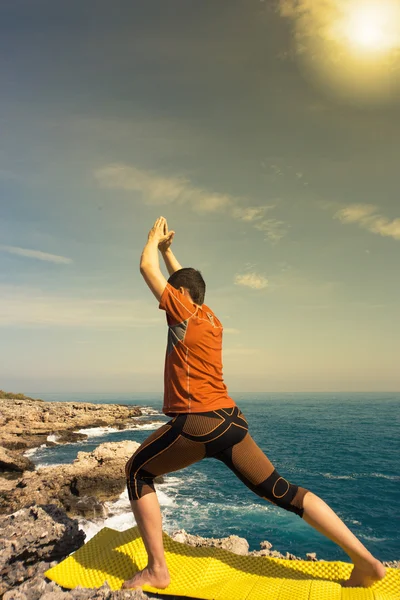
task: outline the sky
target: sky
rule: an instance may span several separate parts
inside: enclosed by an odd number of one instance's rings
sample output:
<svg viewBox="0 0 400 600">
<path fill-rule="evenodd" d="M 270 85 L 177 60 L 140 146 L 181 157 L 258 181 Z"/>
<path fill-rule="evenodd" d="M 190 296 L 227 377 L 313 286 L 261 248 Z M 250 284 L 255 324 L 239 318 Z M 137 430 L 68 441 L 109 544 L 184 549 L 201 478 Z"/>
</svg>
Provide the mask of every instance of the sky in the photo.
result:
<svg viewBox="0 0 400 600">
<path fill-rule="evenodd" d="M 0 389 L 19 392 L 162 392 L 167 329 L 164 315 L 139 273 L 139 259 L 150 228 L 161 214 L 176 233 L 172 247 L 181 265 L 199 268 L 207 284 L 206 301 L 224 325 L 223 348 L 224 379 L 229 392 L 400 391 L 400 318 L 400 203 L 399 198 L 400 130 L 399 59 L 392 69 L 370 56 L 374 70 L 347 68 L 351 61 L 339 60 L 333 44 L 345 44 L 325 30 L 328 1 L 191 0 L 93 1 L 2 0 L 0 16 Z M 366 24 L 356 40 L 359 53 L 380 37 Z M 381 22 L 382 31 L 393 18 Z"/>
</svg>

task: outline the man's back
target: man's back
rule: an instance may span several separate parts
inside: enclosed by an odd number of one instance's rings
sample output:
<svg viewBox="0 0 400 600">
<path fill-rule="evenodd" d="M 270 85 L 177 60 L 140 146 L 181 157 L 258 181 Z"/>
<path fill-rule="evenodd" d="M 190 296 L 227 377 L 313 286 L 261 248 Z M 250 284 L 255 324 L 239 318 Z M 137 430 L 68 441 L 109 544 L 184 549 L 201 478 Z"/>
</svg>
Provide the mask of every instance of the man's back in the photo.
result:
<svg viewBox="0 0 400 600">
<path fill-rule="evenodd" d="M 222 366 L 222 324 L 210 308 L 204 304 L 200 307 L 193 303 L 183 294 L 168 283 L 160 299 L 159 308 L 165 311 L 169 328 L 164 377 L 164 403 L 163 410 L 165 414 L 184 412 L 201 412 L 236 406 L 234 401 L 228 396 L 227 388 L 223 381 Z"/>
</svg>

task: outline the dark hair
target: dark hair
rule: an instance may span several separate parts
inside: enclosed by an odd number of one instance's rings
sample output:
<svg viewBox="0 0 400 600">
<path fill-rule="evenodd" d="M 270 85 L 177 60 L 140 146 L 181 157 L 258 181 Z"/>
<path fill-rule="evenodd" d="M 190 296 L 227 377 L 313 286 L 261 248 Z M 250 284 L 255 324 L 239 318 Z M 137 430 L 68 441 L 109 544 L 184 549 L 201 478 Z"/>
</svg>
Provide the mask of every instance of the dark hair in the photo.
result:
<svg viewBox="0 0 400 600">
<path fill-rule="evenodd" d="M 183 268 L 176 271 L 169 277 L 168 282 L 172 286 L 177 289 L 181 287 L 187 288 L 192 299 L 195 304 L 202 305 L 204 302 L 205 293 L 206 289 L 206 285 L 200 272 L 193 268 Z"/>
</svg>

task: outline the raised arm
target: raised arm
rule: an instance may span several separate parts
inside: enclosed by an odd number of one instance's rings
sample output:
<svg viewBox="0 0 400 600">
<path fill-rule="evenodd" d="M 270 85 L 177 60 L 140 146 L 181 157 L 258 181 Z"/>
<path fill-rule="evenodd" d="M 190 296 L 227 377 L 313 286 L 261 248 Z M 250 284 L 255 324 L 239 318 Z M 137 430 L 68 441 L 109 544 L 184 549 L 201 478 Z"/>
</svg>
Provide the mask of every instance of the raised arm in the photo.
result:
<svg viewBox="0 0 400 600">
<path fill-rule="evenodd" d="M 167 250 L 163 251 L 161 250 L 162 255 L 169 274 L 170 275 L 171 275 L 178 270 L 182 269 L 182 267 L 174 255 L 171 249 L 169 247 Z"/>
<path fill-rule="evenodd" d="M 174 232 L 166 235 L 164 234 L 166 223 L 165 217 L 159 217 L 150 231 L 148 235 L 148 239 L 141 256 L 140 267 L 140 271 L 148 286 L 159 302 L 167 283 L 167 281 L 161 271 L 159 265 L 158 248 L 159 244 L 165 243 L 172 236 Z"/>
<path fill-rule="evenodd" d="M 170 246 L 173 240 L 174 235 L 175 231 L 168 232 L 168 227 L 166 219 L 164 225 L 164 238 L 159 242 L 158 247 L 162 255 L 169 274 L 171 275 L 178 270 L 180 270 L 182 267 L 174 255 Z"/>
</svg>

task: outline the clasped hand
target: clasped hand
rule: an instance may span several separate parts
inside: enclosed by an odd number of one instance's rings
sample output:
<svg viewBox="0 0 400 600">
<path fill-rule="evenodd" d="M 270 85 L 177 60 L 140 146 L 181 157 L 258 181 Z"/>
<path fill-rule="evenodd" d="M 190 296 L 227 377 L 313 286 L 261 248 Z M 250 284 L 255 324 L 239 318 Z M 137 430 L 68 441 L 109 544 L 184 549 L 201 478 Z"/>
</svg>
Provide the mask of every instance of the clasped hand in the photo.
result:
<svg viewBox="0 0 400 600">
<path fill-rule="evenodd" d="M 159 217 L 153 226 L 148 235 L 148 241 L 156 241 L 161 252 L 165 252 L 170 246 L 172 242 L 175 232 L 173 231 L 168 232 L 168 227 L 167 220 L 163 217 Z"/>
</svg>

